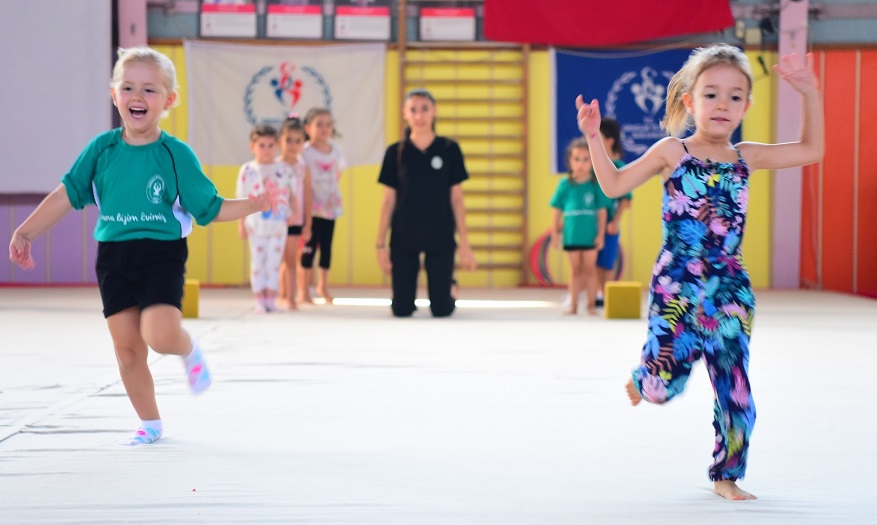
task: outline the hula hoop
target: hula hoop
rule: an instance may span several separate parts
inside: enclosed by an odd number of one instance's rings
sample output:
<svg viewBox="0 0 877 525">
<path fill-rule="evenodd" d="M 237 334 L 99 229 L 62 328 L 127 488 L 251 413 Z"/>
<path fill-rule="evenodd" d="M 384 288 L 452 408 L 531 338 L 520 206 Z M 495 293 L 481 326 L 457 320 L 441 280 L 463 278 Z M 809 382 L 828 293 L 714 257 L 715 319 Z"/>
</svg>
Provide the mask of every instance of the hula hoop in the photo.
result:
<svg viewBox="0 0 877 525">
<path fill-rule="evenodd" d="M 550 287 L 555 285 L 548 264 L 548 256 L 551 246 L 551 231 L 549 230 L 536 239 L 531 247 L 529 254 L 529 263 L 530 269 L 540 286 Z M 624 272 L 625 260 L 623 248 L 619 244 L 613 276 L 614 280 L 619 280 Z"/>
<path fill-rule="evenodd" d="M 620 280 L 622 274 L 624 269 L 624 254 L 622 246 L 619 243 L 614 275 L 614 280 Z"/>
<path fill-rule="evenodd" d="M 538 238 L 531 247 L 529 257 L 530 269 L 536 279 L 541 286 L 552 286 L 554 285 L 547 262 L 547 256 L 551 243 L 551 231 L 549 230 Z"/>
</svg>

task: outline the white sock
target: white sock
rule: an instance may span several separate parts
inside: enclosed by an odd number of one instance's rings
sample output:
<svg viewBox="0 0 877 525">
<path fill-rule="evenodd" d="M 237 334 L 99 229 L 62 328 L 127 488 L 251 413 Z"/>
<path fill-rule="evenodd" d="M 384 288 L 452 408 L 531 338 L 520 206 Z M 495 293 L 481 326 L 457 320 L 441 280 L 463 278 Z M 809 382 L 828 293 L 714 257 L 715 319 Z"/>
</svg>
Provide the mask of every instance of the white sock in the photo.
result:
<svg viewBox="0 0 877 525">
<path fill-rule="evenodd" d="M 162 436 L 163 430 L 163 426 L 162 422 L 159 418 L 158 420 L 142 420 L 140 428 L 126 438 L 119 440 L 119 444 L 127 446 L 135 446 L 139 445 L 150 444 L 157 440 Z"/>
</svg>

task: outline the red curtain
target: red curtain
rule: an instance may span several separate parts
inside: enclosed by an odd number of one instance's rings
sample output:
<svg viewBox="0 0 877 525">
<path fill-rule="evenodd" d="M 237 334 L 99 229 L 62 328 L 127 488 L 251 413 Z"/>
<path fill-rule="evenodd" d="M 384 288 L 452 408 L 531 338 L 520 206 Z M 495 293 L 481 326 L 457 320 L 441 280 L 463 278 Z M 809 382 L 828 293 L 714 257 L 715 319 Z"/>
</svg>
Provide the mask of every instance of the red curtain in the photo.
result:
<svg viewBox="0 0 877 525">
<path fill-rule="evenodd" d="M 622 0 L 613 2 L 604 0 L 484 0 L 484 33 L 488 40 L 572 47 L 597 47 L 636 43 L 668 37 L 698 33 L 720 31 L 733 25 L 734 21 L 728 0 Z"/>
</svg>

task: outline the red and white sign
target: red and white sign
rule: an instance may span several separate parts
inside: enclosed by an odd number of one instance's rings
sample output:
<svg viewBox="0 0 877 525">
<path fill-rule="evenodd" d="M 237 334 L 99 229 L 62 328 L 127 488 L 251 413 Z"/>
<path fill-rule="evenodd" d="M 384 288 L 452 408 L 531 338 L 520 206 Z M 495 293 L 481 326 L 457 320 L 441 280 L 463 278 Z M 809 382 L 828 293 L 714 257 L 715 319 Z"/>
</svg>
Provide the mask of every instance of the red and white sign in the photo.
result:
<svg viewBox="0 0 877 525">
<path fill-rule="evenodd" d="M 471 8 L 422 8 L 420 14 L 420 39 L 427 41 L 474 41 L 476 36 L 476 27 L 475 10 Z"/>
<path fill-rule="evenodd" d="M 268 38 L 288 38 L 321 39 L 323 35 L 323 16 L 322 5 L 269 5 L 267 9 L 266 34 Z"/>
<path fill-rule="evenodd" d="M 390 7 L 376 7 L 337 6 L 335 16 L 335 37 L 339 39 L 374 40 L 390 40 L 391 33 L 390 12 Z"/>
<path fill-rule="evenodd" d="M 228 37 L 255 38 L 257 34 L 257 22 L 256 5 L 252 3 L 246 4 L 215 4 L 203 3 L 201 7 L 200 20 L 200 35 L 206 37 Z"/>
</svg>

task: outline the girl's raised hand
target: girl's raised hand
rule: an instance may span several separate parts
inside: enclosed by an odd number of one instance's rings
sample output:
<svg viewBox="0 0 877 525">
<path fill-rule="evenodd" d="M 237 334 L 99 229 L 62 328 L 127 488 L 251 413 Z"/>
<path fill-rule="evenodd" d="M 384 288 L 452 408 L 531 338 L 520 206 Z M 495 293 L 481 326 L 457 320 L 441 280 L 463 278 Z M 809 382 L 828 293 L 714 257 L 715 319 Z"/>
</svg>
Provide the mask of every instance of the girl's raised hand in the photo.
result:
<svg viewBox="0 0 877 525">
<path fill-rule="evenodd" d="M 819 88 L 819 82 L 813 67 L 813 53 L 807 53 L 803 60 L 795 53 L 781 56 L 779 63 L 774 65 L 773 69 L 797 91 L 803 93 L 814 91 Z"/>
<path fill-rule="evenodd" d="M 585 104 L 582 95 L 579 95 L 576 100 L 578 126 L 580 130 L 586 138 L 595 138 L 599 133 L 601 118 L 599 106 L 597 99 L 592 100 L 590 104 Z"/>
</svg>

